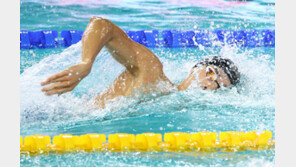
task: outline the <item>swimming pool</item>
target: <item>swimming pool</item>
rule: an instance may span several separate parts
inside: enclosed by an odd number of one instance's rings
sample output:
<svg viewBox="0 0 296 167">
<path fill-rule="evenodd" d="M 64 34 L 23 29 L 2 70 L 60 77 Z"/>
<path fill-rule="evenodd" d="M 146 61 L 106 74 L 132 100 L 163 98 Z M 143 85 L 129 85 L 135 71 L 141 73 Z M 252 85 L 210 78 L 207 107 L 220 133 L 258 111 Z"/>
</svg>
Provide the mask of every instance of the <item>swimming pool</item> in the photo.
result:
<svg viewBox="0 0 296 167">
<path fill-rule="evenodd" d="M 155 94 L 148 95 L 140 95 L 136 98 L 123 98 L 109 105 L 104 109 L 99 109 L 87 104 L 90 99 L 101 91 L 122 71 L 123 67 L 110 57 L 106 50 L 102 50 L 93 67 L 91 74 L 82 81 L 73 92 L 65 94 L 59 97 L 46 97 L 41 92 L 39 83 L 50 75 L 80 61 L 81 42 L 68 48 L 21 50 L 21 135 L 26 136 L 36 134 L 40 134 L 53 136 L 64 133 L 79 135 L 89 133 L 103 133 L 107 135 L 119 132 L 137 134 L 146 132 L 163 133 L 178 131 L 183 132 L 214 131 L 212 132 L 231 131 L 271 130 L 274 134 L 275 103 L 274 94 L 274 83 L 275 53 L 273 47 L 242 48 L 229 46 L 204 48 L 155 48 L 151 49 L 160 59 L 164 66 L 164 72 L 173 82 L 178 83 L 187 76 L 190 69 L 197 61 L 210 54 L 220 54 L 233 60 L 238 66 L 242 74 L 243 81 L 238 87 L 218 91 L 188 90 L 163 96 Z M 190 30 L 201 29 L 229 29 L 233 30 L 250 29 L 274 29 L 274 2 L 262 0 L 257 2 L 209 1 L 192 1 L 188 0 L 178 1 L 127 1 L 115 0 L 106 2 L 98 1 L 35 1 L 21 0 L 21 30 L 39 30 L 48 29 L 61 31 L 67 29 L 83 30 L 93 15 L 105 17 L 124 29 L 132 30 L 151 29 L 163 30 L 168 29 Z M 29 156 L 21 154 L 21 166 L 92 166 L 109 165 L 124 166 L 149 165 L 170 166 L 174 165 L 203 166 L 215 165 L 220 166 L 274 166 L 274 150 L 260 151 L 201 153 L 173 153 L 169 152 L 157 153 L 73 153 L 69 154 Z"/>
</svg>

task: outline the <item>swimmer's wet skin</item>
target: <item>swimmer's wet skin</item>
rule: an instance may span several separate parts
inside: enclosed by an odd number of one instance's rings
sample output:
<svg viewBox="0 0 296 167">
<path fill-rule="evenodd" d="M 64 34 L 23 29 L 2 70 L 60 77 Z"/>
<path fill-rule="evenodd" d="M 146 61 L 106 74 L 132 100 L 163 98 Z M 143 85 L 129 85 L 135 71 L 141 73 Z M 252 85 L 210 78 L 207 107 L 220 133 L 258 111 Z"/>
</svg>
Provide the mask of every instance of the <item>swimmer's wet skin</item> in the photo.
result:
<svg viewBox="0 0 296 167">
<path fill-rule="evenodd" d="M 105 102 L 113 99 L 119 96 L 130 96 L 134 90 L 145 92 L 157 91 L 159 92 L 168 93 L 168 90 L 184 90 L 190 87 L 190 85 L 196 84 L 205 89 L 217 89 L 223 86 L 226 87 L 232 85 L 236 85 L 239 81 L 240 75 L 237 68 L 231 60 L 215 56 L 210 57 L 194 66 L 185 80 L 178 85 L 174 85 L 165 75 L 163 71 L 163 65 L 155 54 L 146 47 L 130 39 L 127 34 L 117 26 L 108 20 L 100 17 L 92 17 L 82 37 L 82 50 L 81 61 L 80 63 L 69 67 L 65 70 L 51 76 L 40 84 L 43 86 L 50 84 L 52 84 L 41 89 L 46 95 L 61 94 L 72 90 L 78 85 L 80 81 L 88 75 L 91 71 L 92 66 L 100 50 L 105 46 L 114 59 L 127 68 L 114 80 L 114 82 L 96 98 L 96 103 L 104 108 Z M 164 84 L 168 89 L 162 89 Z M 162 83 L 162 88 L 160 88 L 159 83 Z"/>
</svg>

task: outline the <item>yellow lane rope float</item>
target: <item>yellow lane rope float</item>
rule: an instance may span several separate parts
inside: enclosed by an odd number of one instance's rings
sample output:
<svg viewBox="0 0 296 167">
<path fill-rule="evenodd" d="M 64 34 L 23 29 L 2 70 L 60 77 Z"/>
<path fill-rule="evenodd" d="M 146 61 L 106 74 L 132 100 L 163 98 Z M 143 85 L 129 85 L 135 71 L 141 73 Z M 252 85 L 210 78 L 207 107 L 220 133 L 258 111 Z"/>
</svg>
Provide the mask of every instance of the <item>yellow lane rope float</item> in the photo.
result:
<svg viewBox="0 0 296 167">
<path fill-rule="evenodd" d="M 209 132 L 187 133 L 179 132 L 165 133 L 162 141 L 162 134 L 150 133 L 146 133 L 134 135 L 125 133 L 111 134 L 108 137 L 108 143 L 106 140 L 106 135 L 102 134 L 89 134 L 78 136 L 67 134 L 58 135 L 53 137 L 52 142 L 50 136 L 36 135 L 28 136 L 24 138 L 20 136 L 20 149 L 21 153 L 37 153 L 56 152 L 63 153 L 67 152 L 84 151 L 88 152 L 97 151 L 140 151 L 144 152 L 151 151 L 202 151 L 206 152 L 223 151 L 235 151 L 258 150 L 274 149 L 275 142 L 271 140 L 273 134 L 269 131 L 251 131 L 247 132 L 231 131 L 219 132 L 219 141 L 218 138 L 218 134 L 214 132 Z"/>
</svg>

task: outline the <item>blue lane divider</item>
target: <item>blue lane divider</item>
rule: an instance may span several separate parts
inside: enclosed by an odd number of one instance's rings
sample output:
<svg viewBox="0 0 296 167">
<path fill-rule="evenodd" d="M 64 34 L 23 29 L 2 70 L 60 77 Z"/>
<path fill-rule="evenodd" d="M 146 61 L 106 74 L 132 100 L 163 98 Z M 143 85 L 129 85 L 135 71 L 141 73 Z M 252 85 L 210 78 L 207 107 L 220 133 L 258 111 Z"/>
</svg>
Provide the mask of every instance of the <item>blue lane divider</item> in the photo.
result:
<svg viewBox="0 0 296 167">
<path fill-rule="evenodd" d="M 58 36 L 58 31 L 52 30 L 43 30 L 39 31 L 28 31 L 28 35 L 26 35 L 26 39 L 28 36 L 29 39 L 29 43 L 27 43 L 28 41 L 26 40 L 25 40 L 24 44 L 26 48 L 35 48 L 33 47 L 42 48 L 52 48 L 56 46 L 55 44 L 55 40 Z M 21 38 L 21 43 L 23 42 Z"/>
<path fill-rule="evenodd" d="M 75 30 L 63 30 L 65 31 L 61 31 L 61 37 L 64 39 L 64 43 L 60 43 L 63 45 L 67 47 L 77 43 L 81 40 L 83 33 L 83 31 Z"/>
<path fill-rule="evenodd" d="M 216 30 L 212 31 L 206 30 L 184 31 L 174 30 L 163 30 L 160 34 L 158 30 L 146 30 L 134 31 L 124 30 L 131 39 L 139 43 L 148 47 L 193 47 L 206 46 L 204 47 L 216 46 L 217 44 L 228 45 L 235 45 L 243 47 L 275 47 L 275 30 L 263 29 L 265 30 L 241 30 L 237 31 L 229 30 Z M 20 35 L 20 49 L 46 48 L 63 47 L 68 47 L 79 42 L 83 35 L 83 31 L 77 30 L 64 30 L 59 33 L 55 30 L 51 30 L 31 31 L 21 30 Z"/>
<path fill-rule="evenodd" d="M 207 46 L 206 47 L 213 45 L 212 44 L 210 33 L 208 30 L 197 30 L 195 33 L 195 38 L 194 38 L 196 42 L 197 45 Z M 217 39 L 217 34 L 216 36 L 216 41 Z"/>
<path fill-rule="evenodd" d="M 259 38 L 259 34 L 258 31 L 254 30 L 249 30 L 247 31 L 246 32 L 246 46 L 255 47 L 260 46 Z"/>
<path fill-rule="evenodd" d="M 30 47 L 30 42 L 29 35 L 28 31 L 24 30 L 21 30 L 20 35 L 20 48 L 23 49 L 29 49 Z"/>
<path fill-rule="evenodd" d="M 145 37 L 146 41 L 144 43 L 145 46 L 150 47 L 156 47 L 159 41 L 158 42 L 158 37 L 159 31 L 157 30 L 145 30 L 144 33 L 145 33 Z"/>
<path fill-rule="evenodd" d="M 275 46 L 275 30 L 263 30 L 261 33 L 263 38 L 262 43 L 263 41 L 263 46 Z"/>
</svg>

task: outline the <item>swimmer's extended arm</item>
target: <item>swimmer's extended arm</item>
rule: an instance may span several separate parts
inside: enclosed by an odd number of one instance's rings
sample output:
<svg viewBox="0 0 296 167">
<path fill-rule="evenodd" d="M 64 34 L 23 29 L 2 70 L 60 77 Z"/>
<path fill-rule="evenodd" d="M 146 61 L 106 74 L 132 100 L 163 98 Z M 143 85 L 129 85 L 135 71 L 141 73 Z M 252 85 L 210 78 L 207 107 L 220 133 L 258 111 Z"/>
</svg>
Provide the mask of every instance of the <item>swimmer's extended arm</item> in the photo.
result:
<svg viewBox="0 0 296 167">
<path fill-rule="evenodd" d="M 150 62 L 158 64 L 162 66 L 158 59 L 150 50 L 135 42 L 130 39 L 121 29 L 111 22 L 105 19 L 98 17 L 93 17 L 90 21 L 83 35 L 82 40 L 82 59 L 81 63 L 69 67 L 63 71 L 53 75 L 40 84 L 43 86 L 48 84 L 52 84 L 42 89 L 42 90 L 46 95 L 59 94 L 73 90 L 77 86 L 80 81 L 90 73 L 92 65 L 96 57 L 104 45 L 106 47 L 113 57 L 113 58 L 126 67 L 126 68 L 132 75 L 136 76 L 139 71 L 147 71 Z"/>
</svg>

